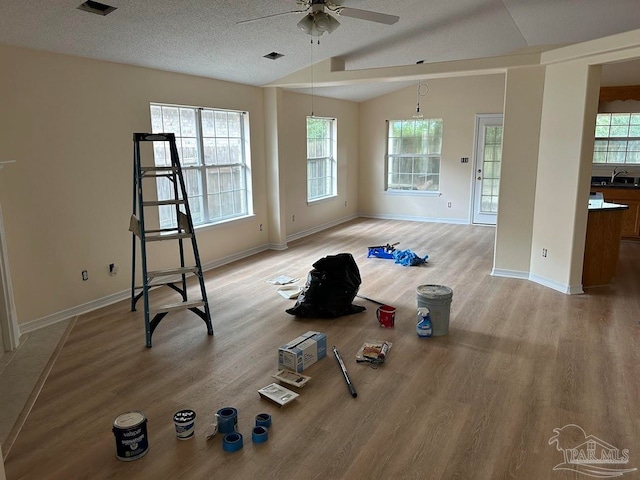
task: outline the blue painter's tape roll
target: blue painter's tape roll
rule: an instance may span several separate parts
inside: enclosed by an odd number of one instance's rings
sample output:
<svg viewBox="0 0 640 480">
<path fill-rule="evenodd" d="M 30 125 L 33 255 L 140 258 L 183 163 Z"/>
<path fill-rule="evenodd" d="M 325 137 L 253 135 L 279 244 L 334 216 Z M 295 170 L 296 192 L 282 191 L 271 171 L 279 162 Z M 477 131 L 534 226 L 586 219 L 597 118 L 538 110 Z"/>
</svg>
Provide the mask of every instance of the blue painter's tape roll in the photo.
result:
<svg viewBox="0 0 640 480">
<path fill-rule="evenodd" d="M 253 428 L 252 435 L 252 441 L 255 443 L 263 443 L 267 441 L 268 439 L 268 431 L 266 427 L 261 426 L 257 426 Z"/>
<path fill-rule="evenodd" d="M 237 419 L 238 413 L 236 409 L 232 407 L 225 407 L 217 411 L 216 415 L 218 427 L 218 431 L 222 433 L 231 433 L 237 431 Z"/>
<path fill-rule="evenodd" d="M 223 450 L 229 452 L 235 452 L 243 448 L 243 439 L 241 434 L 236 432 L 232 432 L 234 433 L 229 433 L 224 436 L 222 446 L 223 444 Z"/>
<path fill-rule="evenodd" d="M 266 428 L 270 427 L 272 422 L 271 416 L 267 413 L 261 413 L 257 415 L 256 416 L 255 421 L 255 425 L 258 426 L 262 426 Z"/>
</svg>

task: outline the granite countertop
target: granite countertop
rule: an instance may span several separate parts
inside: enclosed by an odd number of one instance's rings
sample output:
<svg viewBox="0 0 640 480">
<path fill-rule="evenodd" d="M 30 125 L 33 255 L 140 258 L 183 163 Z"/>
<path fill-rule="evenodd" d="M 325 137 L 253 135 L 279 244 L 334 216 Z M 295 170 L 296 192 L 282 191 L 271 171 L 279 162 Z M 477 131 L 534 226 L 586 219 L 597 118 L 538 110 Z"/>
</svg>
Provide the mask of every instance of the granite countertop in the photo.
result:
<svg viewBox="0 0 640 480">
<path fill-rule="evenodd" d="M 607 189 L 611 188 L 634 189 L 640 189 L 640 177 L 628 176 L 617 176 L 612 183 L 610 177 L 606 176 L 591 176 L 591 188 L 603 188 Z"/>
<path fill-rule="evenodd" d="M 599 188 L 608 189 L 612 188 L 631 189 L 636 189 L 640 190 L 640 184 L 630 183 L 621 183 L 615 182 L 617 183 L 605 182 L 592 182 L 590 187 L 601 189 Z"/>
</svg>

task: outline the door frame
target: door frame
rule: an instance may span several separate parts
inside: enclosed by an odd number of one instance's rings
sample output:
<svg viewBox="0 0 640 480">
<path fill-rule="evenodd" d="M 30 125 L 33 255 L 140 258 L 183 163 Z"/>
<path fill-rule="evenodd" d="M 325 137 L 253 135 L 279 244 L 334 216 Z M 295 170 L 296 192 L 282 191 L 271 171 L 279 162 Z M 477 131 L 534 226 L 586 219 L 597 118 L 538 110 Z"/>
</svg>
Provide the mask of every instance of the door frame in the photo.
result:
<svg viewBox="0 0 640 480">
<path fill-rule="evenodd" d="M 481 134 L 480 129 L 485 120 L 499 120 L 501 125 L 504 126 L 504 116 L 501 112 L 494 114 L 476 114 L 475 116 L 474 139 L 471 184 L 470 213 L 470 224 L 485 225 L 495 225 L 496 223 L 488 223 L 476 222 L 475 219 L 477 187 L 476 173 L 478 169 L 478 165 L 479 155 L 478 146 Z"/>
<path fill-rule="evenodd" d="M 14 300 L 6 241 L 1 205 L 0 206 L 0 341 L 0 348 L 4 351 L 14 351 L 19 345 L 19 328 L 17 322 L 17 315 Z M 0 171 L 7 164 L 16 162 L 14 161 L 0 162 Z"/>
</svg>

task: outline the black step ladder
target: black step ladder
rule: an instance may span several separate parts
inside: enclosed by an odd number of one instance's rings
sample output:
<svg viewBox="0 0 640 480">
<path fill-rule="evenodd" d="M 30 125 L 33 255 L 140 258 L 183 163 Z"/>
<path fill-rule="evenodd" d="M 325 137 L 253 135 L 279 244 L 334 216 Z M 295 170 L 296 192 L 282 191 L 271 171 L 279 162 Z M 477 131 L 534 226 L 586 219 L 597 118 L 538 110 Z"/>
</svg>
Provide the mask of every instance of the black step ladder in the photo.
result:
<svg viewBox="0 0 640 480">
<path fill-rule="evenodd" d="M 129 229 L 132 233 L 132 262 L 131 311 L 136 311 L 136 302 L 143 297 L 146 340 L 146 347 L 152 347 L 152 334 L 162 319 L 171 311 L 187 309 L 195 313 L 204 320 L 209 335 L 213 335 L 211 317 L 197 244 L 185 185 L 176 145 L 175 133 L 134 133 L 133 178 L 133 209 Z M 179 264 L 174 267 L 155 270 L 150 270 L 147 259 L 147 245 L 151 242 L 177 242 L 179 253 Z M 168 142 L 170 151 L 170 166 L 142 166 L 140 142 Z M 157 208 L 161 206 L 175 206 L 176 226 L 151 230 L 145 229 L 145 208 Z M 145 201 L 143 195 L 143 180 L 154 184 L 158 178 L 166 178 L 171 183 L 173 198 L 154 201 Z M 151 289 L 159 286 L 167 286 L 179 293 L 183 301 L 161 306 L 150 306 L 149 293 Z M 200 297 L 194 300 L 187 299 L 187 278 L 194 276 L 198 278 L 200 289 Z M 136 285 L 136 236 L 140 241 L 140 249 L 142 269 L 142 285 Z M 184 240 L 190 240 L 193 254 L 193 264 L 188 266 L 185 262 Z"/>
</svg>

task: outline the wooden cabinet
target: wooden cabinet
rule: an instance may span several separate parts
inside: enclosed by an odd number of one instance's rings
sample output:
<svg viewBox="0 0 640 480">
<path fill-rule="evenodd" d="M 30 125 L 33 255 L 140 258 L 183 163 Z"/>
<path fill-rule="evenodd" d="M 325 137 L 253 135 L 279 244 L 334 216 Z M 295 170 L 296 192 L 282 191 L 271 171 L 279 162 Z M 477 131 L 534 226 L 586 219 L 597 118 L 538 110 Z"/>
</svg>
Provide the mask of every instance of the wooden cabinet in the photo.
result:
<svg viewBox="0 0 640 480">
<path fill-rule="evenodd" d="M 606 202 L 619 204 L 628 205 L 629 209 L 624 211 L 622 218 L 622 229 L 621 233 L 623 238 L 636 239 L 640 240 L 640 189 L 608 188 L 602 188 L 592 187 L 592 191 L 598 191 L 603 193 Z"/>
<path fill-rule="evenodd" d="M 629 210 L 616 210 L 610 209 L 594 210 L 590 209 L 588 215 L 582 281 L 584 287 L 601 286 L 610 284 L 616 272 L 618 262 L 621 234 L 621 221 L 624 214 Z"/>
</svg>

